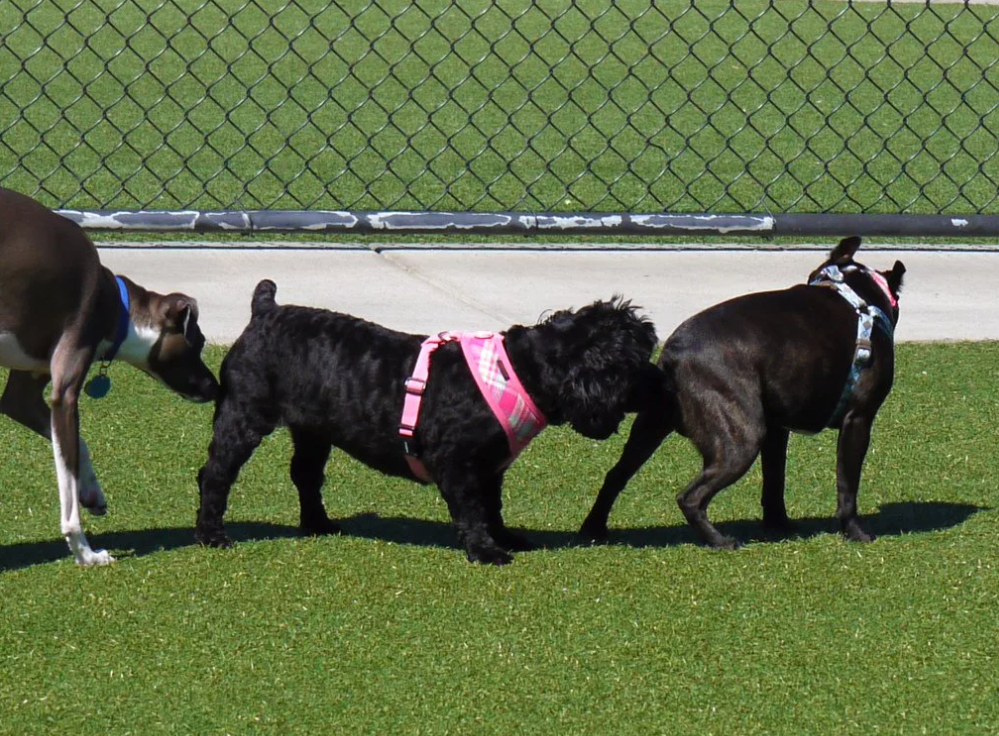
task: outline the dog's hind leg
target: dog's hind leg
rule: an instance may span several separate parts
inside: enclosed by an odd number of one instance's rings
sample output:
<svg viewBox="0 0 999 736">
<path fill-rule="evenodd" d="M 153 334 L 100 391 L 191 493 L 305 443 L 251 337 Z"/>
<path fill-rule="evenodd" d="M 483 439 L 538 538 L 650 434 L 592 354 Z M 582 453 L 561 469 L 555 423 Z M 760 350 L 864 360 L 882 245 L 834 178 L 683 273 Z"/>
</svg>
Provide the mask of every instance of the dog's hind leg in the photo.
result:
<svg viewBox="0 0 999 736">
<path fill-rule="evenodd" d="M 707 518 L 707 507 L 714 495 L 738 480 L 747 472 L 755 459 L 755 451 L 752 455 L 738 454 L 705 462 L 705 467 L 693 483 L 677 497 L 677 501 L 687 521 L 698 533 L 705 543 L 712 547 L 730 549 L 738 549 L 741 545 L 736 539 L 722 535 Z"/>
<path fill-rule="evenodd" d="M 44 390 L 50 379 L 47 374 L 34 374 L 24 371 L 12 370 L 2 396 L 0 396 L 0 412 L 29 429 L 47 439 L 51 440 L 51 412 L 44 398 Z"/>
<path fill-rule="evenodd" d="M 837 454 L 837 505 L 836 516 L 840 521 L 842 533 L 848 540 L 866 542 L 873 541 L 875 537 L 865 532 L 860 525 L 857 512 L 857 497 L 862 469 L 869 443 L 872 423 L 870 419 L 851 412 L 844 419 L 839 434 Z"/>
<path fill-rule="evenodd" d="M 770 427 L 761 447 L 761 459 L 763 480 L 761 501 L 764 526 L 771 529 L 790 530 L 794 527 L 787 514 L 785 500 L 786 455 L 789 436 L 789 431 L 782 427 Z"/>
<path fill-rule="evenodd" d="M 200 497 L 195 536 L 199 543 L 215 547 L 228 547 L 232 544 L 224 530 L 223 518 L 226 510 L 229 492 L 242 467 L 248 460 L 264 436 L 273 431 L 275 425 L 257 414 L 252 408 L 240 406 L 227 395 L 223 395 L 216 409 L 213 430 L 213 438 L 209 447 L 208 459 L 198 474 Z"/>
<path fill-rule="evenodd" d="M 322 501 L 322 488 L 325 481 L 324 470 L 332 449 L 331 443 L 305 430 L 292 427 L 291 432 L 294 448 L 290 471 L 292 480 L 299 494 L 300 506 L 300 524 L 304 533 L 316 535 L 340 533 L 340 527 L 329 519 Z"/>
<path fill-rule="evenodd" d="M 707 515 L 707 507 L 715 494 L 739 480 L 750 468 L 758 455 L 766 433 L 761 406 L 737 406 L 713 393 L 700 396 L 701 421 L 689 437 L 704 459 L 702 472 L 676 499 L 688 522 L 709 546 L 736 550 L 741 545 L 737 540 L 722 535 L 710 522 Z"/>
<path fill-rule="evenodd" d="M 491 535 L 490 529 L 495 509 L 491 496 L 494 485 L 491 475 L 480 476 L 470 471 L 453 467 L 445 470 L 441 475 L 439 486 L 456 527 L 460 543 L 464 545 L 468 561 L 486 564 L 501 565 L 511 563 L 513 558 Z"/>
<path fill-rule="evenodd" d="M 11 370 L 5 390 L 0 398 L 0 412 L 51 442 L 51 411 L 44 397 L 44 390 L 50 379 L 47 374 L 34 374 L 25 371 Z M 85 440 L 79 437 L 79 502 L 94 515 L 103 515 L 107 508 L 105 498 L 96 477 Z"/>
<path fill-rule="evenodd" d="M 608 534 L 608 518 L 616 499 L 627 483 L 652 455 L 674 428 L 671 409 L 667 406 L 657 402 L 638 414 L 620 460 L 608 473 L 591 510 L 582 525 L 578 535 L 588 541 L 605 540 Z"/>
</svg>

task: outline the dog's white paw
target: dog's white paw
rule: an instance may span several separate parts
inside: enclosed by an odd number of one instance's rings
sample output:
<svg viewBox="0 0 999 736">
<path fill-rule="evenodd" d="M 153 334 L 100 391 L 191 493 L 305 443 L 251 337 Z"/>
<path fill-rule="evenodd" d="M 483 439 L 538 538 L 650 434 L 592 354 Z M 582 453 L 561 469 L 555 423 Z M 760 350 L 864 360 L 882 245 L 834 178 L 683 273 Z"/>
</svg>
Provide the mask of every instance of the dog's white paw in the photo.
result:
<svg viewBox="0 0 999 736">
<path fill-rule="evenodd" d="M 108 565 L 115 562 L 115 558 L 105 550 L 97 550 L 87 549 L 82 551 L 76 558 L 76 563 L 81 566 L 87 567 L 92 566 L 99 566 Z"/>
</svg>

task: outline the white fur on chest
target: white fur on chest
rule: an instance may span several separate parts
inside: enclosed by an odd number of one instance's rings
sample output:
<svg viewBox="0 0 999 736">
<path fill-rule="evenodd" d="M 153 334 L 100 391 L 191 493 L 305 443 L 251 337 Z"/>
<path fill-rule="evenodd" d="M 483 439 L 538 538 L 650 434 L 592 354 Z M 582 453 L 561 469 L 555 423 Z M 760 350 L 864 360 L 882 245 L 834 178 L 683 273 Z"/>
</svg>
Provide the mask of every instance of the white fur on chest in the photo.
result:
<svg viewBox="0 0 999 736">
<path fill-rule="evenodd" d="M 130 321 L 125 339 L 120 347 L 116 357 L 132 365 L 144 370 L 148 368 L 150 352 L 161 336 L 160 331 L 150 326 L 140 324 Z M 105 347 L 102 342 L 102 352 Z M 104 353 L 99 351 L 99 355 Z"/>
<path fill-rule="evenodd" d="M 48 360 L 40 360 L 27 355 L 14 333 L 6 332 L 0 332 L 0 365 L 12 369 L 49 373 L 50 368 Z"/>
<path fill-rule="evenodd" d="M 148 367 L 149 354 L 153 346 L 159 339 L 161 333 L 150 326 L 136 325 L 130 322 L 126 338 L 115 357 L 143 369 Z M 50 365 L 48 360 L 40 360 L 29 356 L 13 333 L 0 331 L 0 366 L 11 369 L 45 373 L 50 374 Z M 95 352 L 95 356 L 103 356 L 112 344 L 110 340 L 102 340 Z"/>
</svg>

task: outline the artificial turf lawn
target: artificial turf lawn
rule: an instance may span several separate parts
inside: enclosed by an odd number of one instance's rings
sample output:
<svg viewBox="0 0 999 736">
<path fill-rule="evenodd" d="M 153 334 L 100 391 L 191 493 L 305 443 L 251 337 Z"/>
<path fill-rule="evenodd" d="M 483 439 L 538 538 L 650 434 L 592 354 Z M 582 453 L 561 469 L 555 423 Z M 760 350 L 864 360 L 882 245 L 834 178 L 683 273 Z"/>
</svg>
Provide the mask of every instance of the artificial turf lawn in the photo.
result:
<svg viewBox="0 0 999 736">
<path fill-rule="evenodd" d="M 999 173 L 998 9 L 988 5 L 740 0 L 418 0 L 254 2 L 231 0 L 3 0 L 0 14 L 0 184 L 39 197 L 48 206 L 137 209 L 222 208 L 622 211 L 997 212 Z"/>
<path fill-rule="evenodd" d="M 111 506 L 107 517 L 87 520 L 93 544 L 112 548 L 119 561 L 108 569 L 78 569 L 59 538 L 55 473 L 46 443 L 6 420 L 0 424 L 4 524 L 0 531 L 0 734 L 387 734 L 749 734 L 994 733 L 999 727 L 996 619 L 999 590 L 999 523 L 994 490 L 999 471 L 999 343 L 900 345 L 896 385 L 877 422 L 859 499 L 867 528 L 882 535 L 872 546 L 846 543 L 833 531 L 835 434 L 791 440 L 788 474 L 788 511 L 802 522 L 800 539 L 766 540 L 758 520 L 759 467 L 711 505 L 712 519 L 751 544 L 735 554 L 694 545 L 672 498 L 696 473 L 698 459 L 684 439 L 673 437 L 626 489 L 612 517 L 612 545 L 575 547 L 573 534 L 623 444 L 624 434 L 599 444 L 557 427 L 544 432 L 506 475 L 506 519 L 548 549 L 518 555 L 513 565 L 499 569 L 469 565 L 453 542 L 444 505 L 435 490 L 379 475 L 336 453 L 328 468 L 327 507 L 349 534 L 316 540 L 297 537 L 297 499 L 287 475 L 289 444 L 284 432 L 267 440 L 246 468 L 231 498 L 230 530 L 240 542 L 230 551 L 194 546 L 195 473 L 206 455 L 211 409 L 182 402 L 134 370 L 117 365 L 110 397 L 83 406 L 83 426 Z M 208 357 L 216 368 L 223 351 L 213 348 Z"/>
</svg>

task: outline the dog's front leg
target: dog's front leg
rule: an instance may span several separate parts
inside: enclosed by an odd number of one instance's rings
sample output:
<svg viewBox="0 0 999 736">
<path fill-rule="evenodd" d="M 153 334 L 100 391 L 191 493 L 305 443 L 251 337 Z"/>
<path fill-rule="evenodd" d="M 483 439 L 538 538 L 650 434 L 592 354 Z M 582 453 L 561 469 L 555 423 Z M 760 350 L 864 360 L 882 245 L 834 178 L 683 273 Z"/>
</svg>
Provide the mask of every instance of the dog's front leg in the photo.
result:
<svg viewBox="0 0 999 736">
<path fill-rule="evenodd" d="M 79 496 L 81 504 L 94 516 L 104 516 L 107 511 L 107 502 L 99 483 L 92 462 L 89 449 L 81 435 L 79 439 L 80 467 L 79 477 L 80 483 Z"/>
<path fill-rule="evenodd" d="M 772 529 L 789 530 L 794 527 L 787 514 L 785 500 L 786 456 L 789 437 L 789 431 L 781 427 L 771 427 L 764 438 L 761 448 L 761 459 L 763 480 L 761 501 L 764 526 Z"/>
<path fill-rule="evenodd" d="M 109 564 L 115 560 L 106 550 L 92 550 L 82 530 L 79 501 L 81 452 L 79 442 L 79 424 L 78 403 L 80 390 L 92 357 L 92 349 L 69 347 L 62 342 L 55 350 L 52 360 L 51 428 L 53 449 L 60 494 L 61 528 L 77 563 L 84 566 Z"/>
<path fill-rule="evenodd" d="M 857 512 L 857 497 L 862 469 L 870 439 L 872 419 L 849 411 L 842 424 L 839 436 L 837 454 L 837 505 L 836 516 L 840 522 L 843 535 L 849 540 L 865 542 L 873 541 L 875 537 L 867 533 L 861 528 Z"/>
<path fill-rule="evenodd" d="M 490 532 L 490 521 L 493 515 L 490 511 L 490 490 L 493 484 L 488 476 L 480 477 L 472 472 L 455 469 L 450 469 L 442 473 L 439 487 L 456 527 L 460 543 L 465 546 L 467 558 L 472 562 L 487 564 L 502 565 L 512 562 L 512 556 L 504 550 Z"/>
<path fill-rule="evenodd" d="M 3 394 L 0 398 L 0 412 L 51 442 L 52 438 L 51 411 L 44 397 L 44 390 L 50 379 L 48 375 L 12 370 Z M 105 515 L 107 508 L 106 500 L 98 482 L 87 445 L 81 436 L 79 440 L 79 462 L 80 466 L 79 481 L 79 495 L 80 503 L 96 516 Z"/>
</svg>

